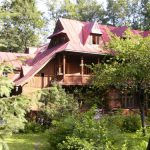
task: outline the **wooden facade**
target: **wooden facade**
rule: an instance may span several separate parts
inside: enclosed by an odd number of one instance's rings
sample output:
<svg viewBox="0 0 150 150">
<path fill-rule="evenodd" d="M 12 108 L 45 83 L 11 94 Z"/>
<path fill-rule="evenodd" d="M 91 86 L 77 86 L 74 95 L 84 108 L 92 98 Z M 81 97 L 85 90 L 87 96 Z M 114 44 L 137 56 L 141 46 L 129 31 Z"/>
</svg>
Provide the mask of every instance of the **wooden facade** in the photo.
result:
<svg viewBox="0 0 150 150">
<path fill-rule="evenodd" d="M 95 55 L 92 56 L 87 54 L 82 54 L 66 52 L 65 53 L 61 53 L 57 55 L 47 64 L 31 79 L 30 79 L 28 83 L 24 85 L 24 89 L 26 87 L 40 88 L 44 88 L 50 86 L 52 82 L 56 81 L 57 82 L 62 85 L 87 85 L 89 82 L 92 75 L 92 71 L 90 69 L 88 65 L 95 64 L 99 63 L 101 56 Z"/>
</svg>

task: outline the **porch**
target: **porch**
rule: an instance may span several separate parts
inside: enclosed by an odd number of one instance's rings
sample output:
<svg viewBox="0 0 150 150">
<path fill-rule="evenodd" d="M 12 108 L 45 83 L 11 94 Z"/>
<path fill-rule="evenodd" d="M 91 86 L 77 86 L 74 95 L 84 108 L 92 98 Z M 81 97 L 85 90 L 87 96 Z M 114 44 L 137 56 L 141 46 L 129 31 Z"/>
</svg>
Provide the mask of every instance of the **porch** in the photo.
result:
<svg viewBox="0 0 150 150">
<path fill-rule="evenodd" d="M 95 55 L 89 55 L 85 54 L 83 55 L 74 53 L 63 53 L 65 54 L 58 55 L 57 60 L 58 63 L 57 64 L 56 71 L 57 69 L 56 76 L 57 82 L 62 85 L 84 85 L 89 84 L 91 76 L 92 76 L 92 71 L 89 67 L 89 65 L 96 64 L 100 62 L 100 60 L 99 56 Z"/>
</svg>

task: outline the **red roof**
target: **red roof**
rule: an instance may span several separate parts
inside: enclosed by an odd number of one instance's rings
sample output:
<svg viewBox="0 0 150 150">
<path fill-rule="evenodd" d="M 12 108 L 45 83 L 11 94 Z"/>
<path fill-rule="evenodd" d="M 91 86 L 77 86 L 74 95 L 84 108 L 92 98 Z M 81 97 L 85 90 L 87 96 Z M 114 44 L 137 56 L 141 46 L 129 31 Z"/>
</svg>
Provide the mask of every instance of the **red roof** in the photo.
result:
<svg viewBox="0 0 150 150">
<path fill-rule="evenodd" d="M 15 82 L 16 87 L 17 86 L 25 84 L 25 83 L 31 79 L 34 75 L 40 71 L 40 69 L 44 67 L 56 54 L 57 53 L 64 50 L 66 47 L 68 43 L 66 43 L 52 48 L 50 49 L 48 49 L 42 53 L 40 54 L 42 55 L 38 55 L 38 60 L 37 58 L 38 62 L 37 60 L 35 64 L 34 62 L 34 64 L 29 70 L 29 72 L 26 72 L 25 76 Z"/>
<path fill-rule="evenodd" d="M 3 63 L 4 62 L 11 65 L 16 69 L 21 69 L 22 66 L 25 60 L 30 58 L 31 56 L 29 54 L 19 53 L 3 52 L 0 52 L 0 63 Z"/>
</svg>

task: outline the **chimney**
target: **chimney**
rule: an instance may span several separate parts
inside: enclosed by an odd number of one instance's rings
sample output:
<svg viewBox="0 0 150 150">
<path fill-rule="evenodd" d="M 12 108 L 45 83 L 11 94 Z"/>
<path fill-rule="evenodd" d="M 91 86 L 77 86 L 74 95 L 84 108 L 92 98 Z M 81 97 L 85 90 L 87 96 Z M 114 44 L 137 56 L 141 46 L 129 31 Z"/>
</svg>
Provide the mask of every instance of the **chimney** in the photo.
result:
<svg viewBox="0 0 150 150">
<path fill-rule="evenodd" d="M 37 48 L 35 47 L 28 47 L 30 48 L 26 48 L 25 51 L 26 54 L 34 54 L 36 52 Z"/>
</svg>

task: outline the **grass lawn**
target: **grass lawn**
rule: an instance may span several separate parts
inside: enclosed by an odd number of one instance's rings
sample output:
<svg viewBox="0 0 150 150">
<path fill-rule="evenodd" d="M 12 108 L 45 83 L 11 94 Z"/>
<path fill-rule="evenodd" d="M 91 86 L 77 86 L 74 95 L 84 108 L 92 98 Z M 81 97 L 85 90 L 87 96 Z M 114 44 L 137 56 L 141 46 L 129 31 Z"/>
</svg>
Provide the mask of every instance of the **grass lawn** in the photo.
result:
<svg viewBox="0 0 150 150">
<path fill-rule="evenodd" d="M 9 138 L 7 138 L 7 142 L 10 150 L 47 150 L 49 149 L 48 146 L 47 138 L 45 133 L 39 133 L 35 134 L 29 133 L 31 134 L 15 134 Z"/>
</svg>

